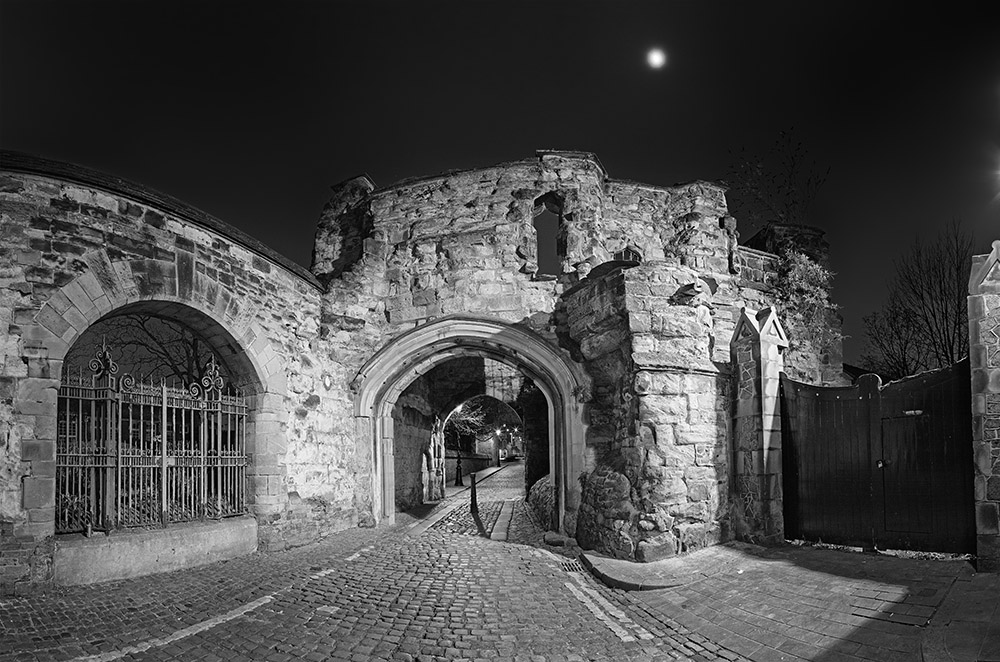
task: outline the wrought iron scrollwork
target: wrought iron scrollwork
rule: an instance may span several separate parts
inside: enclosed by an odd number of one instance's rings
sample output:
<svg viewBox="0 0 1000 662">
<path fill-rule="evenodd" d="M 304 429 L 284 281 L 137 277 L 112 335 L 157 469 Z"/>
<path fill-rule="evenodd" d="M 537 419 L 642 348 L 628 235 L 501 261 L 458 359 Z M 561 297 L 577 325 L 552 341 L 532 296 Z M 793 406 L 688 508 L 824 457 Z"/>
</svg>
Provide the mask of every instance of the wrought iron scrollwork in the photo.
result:
<svg viewBox="0 0 1000 662">
<path fill-rule="evenodd" d="M 119 369 L 118 365 L 113 359 L 111 349 L 107 344 L 105 338 L 102 338 L 102 344 L 95 356 L 89 363 L 89 367 L 94 373 L 94 378 L 99 379 L 106 376 L 110 377 L 118 373 Z"/>
<path fill-rule="evenodd" d="M 206 366 L 206 372 L 199 382 L 197 381 L 191 384 L 188 389 L 192 397 L 197 398 L 203 398 L 208 396 L 214 392 L 221 394 L 225 386 L 225 382 L 222 376 L 214 355 Z"/>
</svg>

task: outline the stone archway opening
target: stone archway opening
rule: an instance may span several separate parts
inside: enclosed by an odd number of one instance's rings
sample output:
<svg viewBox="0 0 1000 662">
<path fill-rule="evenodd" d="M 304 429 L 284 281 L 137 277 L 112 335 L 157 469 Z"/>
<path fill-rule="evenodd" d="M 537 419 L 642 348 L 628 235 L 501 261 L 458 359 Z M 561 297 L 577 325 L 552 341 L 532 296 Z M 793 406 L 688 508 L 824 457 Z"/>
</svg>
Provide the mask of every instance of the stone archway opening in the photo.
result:
<svg viewBox="0 0 1000 662">
<path fill-rule="evenodd" d="M 530 331 L 498 321 L 458 317 L 444 317 L 405 333 L 378 352 L 360 371 L 354 383 L 358 394 L 354 407 L 361 431 L 370 435 L 372 452 L 373 514 L 378 521 L 392 522 L 398 509 L 414 505 L 426 492 L 417 469 L 427 456 L 423 452 L 436 430 L 443 440 L 443 420 L 460 403 L 476 395 L 487 394 L 489 381 L 483 376 L 487 366 L 498 367 L 506 380 L 520 380 L 510 399 L 515 403 L 522 384 L 530 382 L 536 391 L 532 398 L 536 408 L 544 400 L 546 460 L 551 476 L 551 528 L 574 534 L 579 498 L 578 476 L 582 470 L 586 428 L 581 401 L 589 391 L 585 375 L 553 346 Z M 449 384 L 448 388 L 434 392 L 433 385 Z M 474 366 L 479 366 L 480 374 L 474 377 Z M 404 464 L 406 469 L 397 471 L 397 464 Z M 409 417 L 401 412 L 410 409 Z"/>
<path fill-rule="evenodd" d="M 64 358 L 56 415 L 55 533 L 66 534 L 139 530 L 235 517 L 250 513 L 250 459 L 254 450 L 253 414 L 261 384 L 249 355 L 218 322 L 189 306 L 175 302 L 143 301 L 124 305 L 95 321 L 77 337 Z"/>
<path fill-rule="evenodd" d="M 524 454 L 524 421 L 518 409 L 516 399 L 510 402 L 488 395 L 476 395 L 462 402 L 449 412 L 442 425 L 446 451 L 478 454 L 497 464 L 522 458 Z"/>
<path fill-rule="evenodd" d="M 540 393 L 531 380 L 516 367 L 488 357 L 471 354 L 447 359 L 415 378 L 400 394 L 391 408 L 393 423 L 394 500 L 397 512 L 410 510 L 443 499 L 448 487 L 469 484 L 469 474 L 479 472 L 487 468 L 508 466 L 513 462 L 522 463 L 525 457 L 525 425 L 520 412 L 522 392 Z M 544 453 L 544 466 L 549 464 L 549 429 L 544 415 L 542 428 L 529 430 L 533 444 L 528 450 L 535 454 Z"/>
</svg>

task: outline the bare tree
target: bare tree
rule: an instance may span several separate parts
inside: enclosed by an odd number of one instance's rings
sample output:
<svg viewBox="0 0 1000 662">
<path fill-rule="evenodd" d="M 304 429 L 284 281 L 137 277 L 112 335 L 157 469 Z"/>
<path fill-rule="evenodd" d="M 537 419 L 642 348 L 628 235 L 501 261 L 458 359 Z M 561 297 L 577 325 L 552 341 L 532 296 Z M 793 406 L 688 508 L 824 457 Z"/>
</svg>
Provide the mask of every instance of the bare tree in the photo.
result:
<svg viewBox="0 0 1000 662">
<path fill-rule="evenodd" d="M 128 313 L 104 319 L 91 326 L 72 347 L 65 360 L 65 370 L 71 376 L 86 373 L 89 362 L 103 342 L 111 348 L 114 359 L 123 373 L 129 373 L 138 380 L 174 380 L 185 385 L 199 381 L 205 374 L 206 367 L 213 356 L 212 347 L 206 339 L 190 327 L 178 321 L 143 313 Z M 219 363 L 220 371 L 228 381 L 226 366 Z"/>
<path fill-rule="evenodd" d="M 453 430 L 455 434 L 461 435 L 478 434 L 485 424 L 487 412 L 483 406 L 475 401 L 475 399 L 471 399 L 463 403 L 448 417 L 445 428 Z"/>
<path fill-rule="evenodd" d="M 877 373 L 887 380 L 896 379 L 928 369 L 927 356 L 921 352 L 917 321 L 910 312 L 901 307 L 896 299 L 891 297 L 884 310 L 875 312 L 863 319 L 867 338 L 866 353 L 860 358 L 864 367 Z"/>
<path fill-rule="evenodd" d="M 868 350 L 861 360 L 865 367 L 877 372 L 886 379 L 896 379 L 924 370 L 945 367 L 959 361 L 968 354 L 968 326 L 966 296 L 973 249 L 973 236 L 963 228 L 959 220 L 953 220 L 930 244 L 916 238 L 908 253 L 894 263 L 896 272 L 888 287 L 888 303 L 884 309 L 865 318 Z"/>
<path fill-rule="evenodd" d="M 828 177 L 831 168 L 821 169 L 812 158 L 792 128 L 781 132 L 769 150 L 762 154 L 753 154 L 742 148 L 733 155 L 736 160 L 729 170 L 729 189 L 727 196 L 733 215 L 750 226 L 759 229 L 771 223 L 803 223 L 807 221 L 809 209 Z"/>
</svg>

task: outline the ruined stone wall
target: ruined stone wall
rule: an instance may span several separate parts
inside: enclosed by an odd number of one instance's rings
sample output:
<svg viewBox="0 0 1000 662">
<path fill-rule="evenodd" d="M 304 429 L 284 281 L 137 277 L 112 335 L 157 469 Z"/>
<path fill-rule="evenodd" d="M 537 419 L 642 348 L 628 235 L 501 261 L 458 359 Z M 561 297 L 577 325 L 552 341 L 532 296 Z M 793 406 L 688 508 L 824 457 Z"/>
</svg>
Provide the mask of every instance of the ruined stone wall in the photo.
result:
<svg viewBox="0 0 1000 662">
<path fill-rule="evenodd" d="M 429 449 L 434 420 L 431 408 L 427 400 L 427 388 L 425 380 L 417 380 L 397 401 L 393 411 L 394 431 L 395 497 L 397 510 L 406 511 L 423 503 L 424 490 L 423 477 L 425 466 L 424 452 Z"/>
<path fill-rule="evenodd" d="M 638 428 L 637 449 L 643 458 L 639 484 L 638 554 L 645 560 L 697 549 L 729 538 L 730 415 L 729 367 L 717 361 L 720 342 L 732 333 L 726 311 L 734 306 L 722 303 L 726 283 L 717 292 L 721 308 L 710 305 L 709 289 L 691 299 L 678 300 L 677 293 L 699 276 L 688 268 L 648 270 L 634 269 L 626 273 L 627 288 L 637 304 L 630 309 L 636 365 L 634 389 L 638 402 Z"/>
<path fill-rule="evenodd" d="M 735 220 L 728 215 L 723 188 L 704 181 L 666 188 L 610 179 L 593 154 L 541 151 L 535 159 L 405 182 L 380 190 L 363 177 L 337 187 L 317 233 L 314 266 L 318 278 L 355 286 L 378 299 L 373 305 L 384 318 L 387 339 L 423 322 L 449 313 L 479 315 L 526 326 L 562 349 L 568 360 L 582 364 L 593 381 L 583 476 L 565 477 L 569 481 L 582 480 L 579 534 L 584 542 L 619 555 L 653 557 L 700 547 L 729 537 L 730 430 L 729 341 L 743 306 L 763 308 L 773 303 L 774 254 L 739 248 Z M 542 205 L 559 215 L 560 276 L 537 278 L 537 240 L 532 220 Z M 817 356 L 803 356 L 798 364 L 815 376 L 822 372 Z"/>
<path fill-rule="evenodd" d="M 356 461 L 352 425 L 330 425 L 340 408 L 347 382 L 339 395 L 323 385 L 334 368 L 320 358 L 340 353 L 343 347 L 365 347 L 357 332 L 339 337 L 321 313 L 322 301 L 317 283 L 305 270 L 291 265 L 241 233 L 164 195 L 89 171 L 5 154 L 0 182 L 0 398 L 0 517 L 4 537 L 3 591 L 12 592 L 50 579 L 55 497 L 56 402 L 63 357 L 76 338 L 94 321 L 125 306 L 181 319 L 215 340 L 220 356 L 240 367 L 240 379 L 254 388 L 249 436 L 251 460 L 249 493 L 264 547 L 343 528 L 355 523 Z"/>
<path fill-rule="evenodd" d="M 44 558 L 51 529 L 55 397 L 62 357 L 72 340 L 98 318 L 125 305 L 180 305 L 166 310 L 202 325 L 260 387 L 254 398 L 251 490 L 263 548 L 272 549 L 307 541 L 355 522 L 372 523 L 377 492 L 371 412 L 355 412 L 355 378 L 376 352 L 415 327 L 447 315 L 481 317 L 520 326 L 537 333 L 566 364 L 590 377 L 555 399 L 587 407 L 582 457 L 552 468 L 538 463 L 533 478 L 549 473 L 552 485 L 567 485 L 565 528 L 606 552 L 647 560 L 727 538 L 730 465 L 729 341 L 742 307 L 770 304 L 772 255 L 740 249 L 722 187 L 704 181 L 664 188 L 611 179 L 593 154 L 540 151 L 534 159 L 410 181 L 379 189 L 364 176 L 337 185 L 319 221 L 311 274 L 287 262 L 247 236 L 175 200 L 115 179 L 54 165 L 14 168 L 0 181 L 4 217 L 0 237 L 0 350 L 0 438 L 7 447 L 0 468 L 0 519 L 19 541 L 18 558 Z M 428 381 L 423 405 L 400 398 L 396 444 L 400 449 L 425 433 L 433 417 L 461 395 L 457 379 L 447 388 Z M 559 215 L 559 276 L 540 277 L 534 218 L 543 205 Z M 492 389 L 517 391 L 515 381 L 504 372 Z M 412 492 L 409 478 L 399 477 L 400 493 Z M 504 359 L 518 364 L 518 351 L 507 347 Z M 462 361 L 480 361 L 466 345 Z M 549 451 L 537 437 L 537 460 Z M 577 475 L 557 475 L 569 465 Z"/>
<path fill-rule="evenodd" d="M 634 373 L 632 341 L 626 305 L 625 277 L 620 269 L 599 277 L 592 277 L 569 293 L 566 300 L 569 336 L 577 342 L 579 355 L 593 380 L 588 447 L 584 465 L 585 474 L 580 477 L 583 491 L 576 529 L 577 538 L 582 546 L 601 550 L 625 558 L 632 558 L 636 543 L 630 533 L 636 519 L 636 507 L 632 499 L 632 479 L 636 479 L 635 466 L 642 459 L 635 457 L 634 438 L 635 404 L 631 388 L 631 378 Z"/>
<path fill-rule="evenodd" d="M 835 341 L 828 346 L 821 346 L 797 329 L 789 329 L 792 343 L 784 357 L 784 370 L 790 378 L 807 383 L 822 385 L 847 385 L 843 375 L 843 348 L 839 333 L 843 323 L 839 314 L 832 310 L 827 313 L 827 326 L 836 332 Z M 776 253 L 741 245 L 736 249 L 735 262 L 739 276 L 740 296 L 750 309 L 759 310 L 774 306 L 784 315 L 777 296 L 779 257 Z M 829 266 L 828 246 L 819 230 L 807 227 L 786 225 L 774 228 L 773 232 L 762 232 L 752 237 L 750 243 L 754 246 L 766 247 L 772 251 L 779 251 L 790 246 L 799 250 L 821 265 Z"/>
</svg>

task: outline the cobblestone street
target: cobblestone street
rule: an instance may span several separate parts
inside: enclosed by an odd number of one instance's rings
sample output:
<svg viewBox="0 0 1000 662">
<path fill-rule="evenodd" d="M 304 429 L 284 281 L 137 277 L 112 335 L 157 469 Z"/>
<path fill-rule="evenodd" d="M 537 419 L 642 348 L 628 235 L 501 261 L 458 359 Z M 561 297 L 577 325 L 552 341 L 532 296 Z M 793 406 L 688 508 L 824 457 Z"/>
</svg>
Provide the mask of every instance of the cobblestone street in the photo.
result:
<svg viewBox="0 0 1000 662">
<path fill-rule="evenodd" d="M 623 591 L 608 588 L 587 574 L 576 560 L 549 551 L 573 555 L 572 548 L 546 548 L 521 499 L 524 468 L 514 463 L 480 483 L 477 495 L 488 532 L 492 529 L 506 501 L 513 506 L 507 543 L 479 537 L 468 511 L 468 491 L 438 505 L 437 510 L 463 503 L 419 535 L 408 535 L 417 521 L 402 513 L 396 526 L 385 530 L 356 529 L 334 535 L 319 543 L 278 553 L 256 555 L 191 571 L 94 586 L 54 589 L 45 595 L 7 600 L 0 607 L 0 660 L 270 660 L 522 660 L 744 660 L 642 604 Z"/>
</svg>

